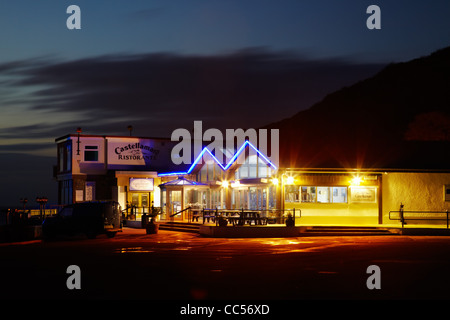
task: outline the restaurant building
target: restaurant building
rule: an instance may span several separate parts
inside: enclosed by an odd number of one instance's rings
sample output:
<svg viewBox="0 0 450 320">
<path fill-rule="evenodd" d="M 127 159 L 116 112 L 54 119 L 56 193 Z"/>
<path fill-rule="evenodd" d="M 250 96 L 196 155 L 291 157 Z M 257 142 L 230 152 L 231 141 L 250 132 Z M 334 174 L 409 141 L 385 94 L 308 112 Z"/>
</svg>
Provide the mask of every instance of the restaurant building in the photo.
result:
<svg viewBox="0 0 450 320">
<path fill-rule="evenodd" d="M 153 205 L 156 207 L 160 207 L 160 190 L 158 186 L 161 182 L 158 172 L 170 168 L 170 154 L 173 144 L 169 139 L 132 137 L 126 136 L 107 136 L 71 134 L 56 139 L 58 158 L 57 164 L 54 170 L 54 175 L 58 183 L 58 202 L 62 205 L 78 202 L 98 200 L 117 200 L 124 209 L 128 209 L 128 214 L 139 218 L 143 212 Z"/>
<path fill-rule="evenodd" d="M 386 168 L 374 169 L 279 168 L 249 140 L 234 150 L 222 150 L 225 156 L 224 162 L 219 161 L 207 147 L 194 157 L 193 163 L 188 165 L 174 165 L 171 159 L 171 152 L 175 143 L 168 139 L 122 136 L 105 136 L 70 134 L 56 139 L 58 160 L 55 170 L 55 177 L 58 183 L 58 197 L 61 205 L 77 202 L 110 199 L 118 201 L 124 209 L 127 219 L 138 219 L 153 206 L 161 208 L 160 220 L 192 221 L 198 212 L 205 209 L 211 211 L 225 211 L 254 210 L 273 223 L 283 221 L 290 214 L 295 216 L 297 225 L 382 225 L 399 223 L 398 214 L 392 213 L 401 209 L 420 212 L 422 217 L 443 217 L 450 208 L 450 170 L 403 170 Z"/>
</svg>

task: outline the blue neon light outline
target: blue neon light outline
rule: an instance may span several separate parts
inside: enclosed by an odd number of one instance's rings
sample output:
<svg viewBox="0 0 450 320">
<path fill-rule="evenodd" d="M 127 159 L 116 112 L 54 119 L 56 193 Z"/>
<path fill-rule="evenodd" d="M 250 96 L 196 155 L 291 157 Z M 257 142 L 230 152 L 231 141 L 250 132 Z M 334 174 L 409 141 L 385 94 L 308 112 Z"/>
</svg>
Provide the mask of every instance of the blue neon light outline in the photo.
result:
<svg viewBox="0 0 450 320">
<path fill-rule="evenodd" d="M 251 143 L 247 139 L 231 159 L 229 163 L 224 167 L 219 161 L 212 153 L 207 147 L 204 147 L 187 171 L 183 172 L 178 172 L 162 173 L 157 175 L 160 176 L 183 175 L 190 174 L 206 152 L 210 153 L 209 154 L 224 171 L 228 170 L 238 157 L 243 151 L 247 145 L 251 147 L 256 151 L 258 155 L 262 157 L 267 163 L 270 166 L 275 170 L 277 170 L 277 167 L 261 152 Z"/>
</svg>

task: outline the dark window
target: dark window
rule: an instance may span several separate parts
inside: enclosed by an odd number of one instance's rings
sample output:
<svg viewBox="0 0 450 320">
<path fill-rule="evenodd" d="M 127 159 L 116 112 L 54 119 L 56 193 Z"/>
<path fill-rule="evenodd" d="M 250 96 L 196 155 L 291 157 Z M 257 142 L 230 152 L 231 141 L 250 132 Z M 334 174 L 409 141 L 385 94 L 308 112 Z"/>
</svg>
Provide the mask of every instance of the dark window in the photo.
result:
<svg viewBox="0 0 450 320">
<path fill-rule="evenodd" d="M 85 146 L 84 156 L 84 160 L 87 161 L 98 161 L 98 146 Z"/>
</svg>

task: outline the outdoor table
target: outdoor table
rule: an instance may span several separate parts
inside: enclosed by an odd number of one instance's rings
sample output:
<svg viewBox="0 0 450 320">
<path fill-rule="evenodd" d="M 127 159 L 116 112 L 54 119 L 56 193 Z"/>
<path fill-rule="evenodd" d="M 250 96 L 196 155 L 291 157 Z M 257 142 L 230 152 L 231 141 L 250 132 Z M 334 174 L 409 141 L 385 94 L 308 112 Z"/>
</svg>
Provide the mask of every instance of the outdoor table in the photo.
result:
<svg viewBox="0 0 450 320">
<path fill-rule="evenodd" d="M 205 220 L 209 223 L 211 219 L 213 223 L 215 220 L 216 222 L 216 210 L 209 209 L 207 210 L 204 209 L 202 210 L 203 214 L 203 223 Z"/>
<path fill-rule="evenodd" d="M 240 216 L 236 216 L 237 211 L 233 211 L 223 210 L 225 211 L 221 211 L 221 216 L 225 219 L 231 224 L 235 225 L 236 222 L 239 217 Z"/>
<path fill-rule="evenodd" d="M 247 217 L 245 218 L 248 224 L 251 225 L 252 221 L 253 221 L 255 225 L 263 225 L 267 224 L 267 218 L 265 217 L 261 217 L 258 212 L 252 211 L 248 212 L 247 213 Z"/>
<path fill-rule="evenodd" d="M 234 226 L 239 225 L 246 225 L 244 224 L 252 225 L 252 221 L 256 225 L 266 225 L 268 218 L 260 216 L 258 211 L 252 211 L 232 210 L 222 210 L 218 212 L 219 216 L 227 220 L 230 224 Z"/>
<path fill-rule="evenodd" d="M 191 209 L 192 213 L 192 223 L 194 220 L 198 222 L 200 217 L 200 212 L 203 210 L 201 209 Z"/>
</svg>

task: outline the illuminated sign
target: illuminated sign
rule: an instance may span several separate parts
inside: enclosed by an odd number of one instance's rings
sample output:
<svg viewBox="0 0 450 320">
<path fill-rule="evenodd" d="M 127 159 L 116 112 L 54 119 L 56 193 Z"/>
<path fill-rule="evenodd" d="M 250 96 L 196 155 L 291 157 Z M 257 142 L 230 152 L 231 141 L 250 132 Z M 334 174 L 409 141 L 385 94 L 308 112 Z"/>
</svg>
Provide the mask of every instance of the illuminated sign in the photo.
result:
<svg viewBox="0 0 450 320">
<path fill-rule="evenodd" d="M 129 184 L 130 186 L 130 191 L 153 191 L 154 185 L 154 179 L 152 178 L 130 178 Z"/>
<path fill-rule="evenodd" d="M 182 175 L 190 174 L 202 158 L 205 153 L 209 154 L 215 161 L 222 170 L 226 171 L 237 159 L 240 154 L 244 151 L 246 147 L 250 147 L 263 159 L 264 159 L 267 164 L 275 170 L 277 170 L 277 167 L 262 153 L 249 141 L 247 139 L 242 145 L 239 149 L 231 159 L 227 165 L 223 166 L 221 162 L 217 159 L 207 147 L 204 148 L 187 171 L 174 172 L 158 174 L 158 176 Z"/>
<path fill-rule="evenodd" d="M 152 161 L 158 160 L 158 156 L 160 152 L 159 147 L 157 149 L 154 141 L 147 139 L 108 139 L 108 164 L 115 165 L 149 165 Z"/>
<path fill-rule="evenodd" d="M 377 189 L 376 187 L 366 186 L 351 186 L 350 189 L 350 201 L 354 203 L 376 203 L 377 201 Z"/>
</svg>

